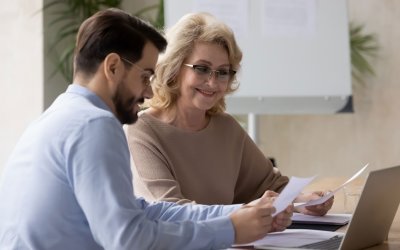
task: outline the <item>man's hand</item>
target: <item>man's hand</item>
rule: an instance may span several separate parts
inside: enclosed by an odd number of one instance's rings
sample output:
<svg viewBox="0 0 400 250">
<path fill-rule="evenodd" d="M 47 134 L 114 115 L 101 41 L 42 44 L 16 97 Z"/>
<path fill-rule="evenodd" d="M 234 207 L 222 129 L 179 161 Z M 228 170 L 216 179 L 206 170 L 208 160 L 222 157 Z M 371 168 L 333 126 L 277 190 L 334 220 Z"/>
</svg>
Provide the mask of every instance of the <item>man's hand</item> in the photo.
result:
<svg viewBox="0 0 400 250">
<path fill-rule="evenodd" d="M 231 219 L 235 229 L 235 243 L 240 244 L 247 243 L 262 238 L 270 232 L 281 231 L 285 230 L 291 223 L 291 218 L 294 210 L 293 205 L 288 206 L 285 210 L 273 217 L 271 215 L 275 212 L 275 208 L 271 206 L 278 195 L 279 194 L 272 191 L 266 191 L 261 198 L 244 205 L 238 210 L 231 214 Z"/>
<path fill-rule="evenodd" d="M 299 209 L 295 209 L 299 212 L 308 215 L 321 216 L 325 215 L 331 208 L 333 204 L 334 200 L 334 196 L 332 196 L 332 197 L 323 203 L 318 205 L 308 206 Z M 324 192 L 322 191 L 316 191 L 310 194 L 301 194 L 296 200 L 296 202 L 307 202 L 307 201 L 321 198 L 324 194 Z"/>
<path fill-rule="evenodd" d="M 235 244 L 242 244 L 251 242 L 259 239 L 263 237 L 272 230 L 272 215 L 275 211 L 275 207 L 272 207 L 272 202 L 270 198 L 265 196 L 248 204 L 243 205 L 242 207 L 234 212 L 230 215 L 235 231 Z"/>
<path fill-rule="evenodd" d="M 271 232 L 282 231 L 286 229 L 291 223 L 291 218 L 293 214 L 294 208 L 295 207 L 291 204 L 283 211 L 273 217 Z M 279 194 L 275 192 L 271 191 L 266 191 L 263 195 L 259 200 L 268 200 L 272 202 L 273 203 L 278 196 Z"/>
<path fill-rule="evenodd" d="M 273 217 L 272 229 L 271 233 L 272 232 L 284 231 L 287 227 L 291 225 L 292 221 L 291 219 L 293 215 L 294 208 L 293 204 L 291 204 L 283 211 L 279 213 Z"/>
</svg>

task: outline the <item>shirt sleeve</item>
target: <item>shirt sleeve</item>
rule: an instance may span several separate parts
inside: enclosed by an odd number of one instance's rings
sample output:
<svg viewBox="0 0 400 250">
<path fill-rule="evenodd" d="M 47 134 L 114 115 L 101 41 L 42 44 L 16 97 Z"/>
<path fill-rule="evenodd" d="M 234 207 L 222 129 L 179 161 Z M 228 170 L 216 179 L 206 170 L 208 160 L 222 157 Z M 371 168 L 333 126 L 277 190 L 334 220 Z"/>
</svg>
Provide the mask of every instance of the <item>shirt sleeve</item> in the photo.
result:
<svg viewBox="0 0 400 250">
<path fill-rule="evenodd" d="M 121 127 L 117 120 L 110 117 L 92 120 L 76 132 L 75 136 L 71 135 L 64 148 L 66 157 L 68 178 L 77 200 L 82 210 L 96 242 L 106 249 L 214 249 L 230 247 L 234 240 L 234 229 L 228 214 L 235 210 L 238 206 L 181 206 L 170 203 L 158 203 L 150 204 L 141 199 L 136 199 L 133 194 L 132 177 L 129 161 L 130 158 L 125 136 Z"/>
</svg>

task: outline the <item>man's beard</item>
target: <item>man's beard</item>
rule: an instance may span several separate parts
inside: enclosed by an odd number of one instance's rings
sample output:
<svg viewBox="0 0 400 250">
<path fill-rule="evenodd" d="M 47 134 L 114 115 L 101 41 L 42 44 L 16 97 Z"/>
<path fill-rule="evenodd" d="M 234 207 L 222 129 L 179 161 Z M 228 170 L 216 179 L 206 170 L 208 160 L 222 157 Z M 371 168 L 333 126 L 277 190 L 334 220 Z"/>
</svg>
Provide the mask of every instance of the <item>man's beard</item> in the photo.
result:
<svg viewBox="0 0 400 250">
<path fill-rule="evenodd" d="M 117 117 L 121 123 L 122 124 L 132 124 L 136 122 L 138 118 L 137 113 L 138 112 L 133 112 L 134 106 L 138 103 L 142 103 L 144 102 L 144 98 L 137 98 L 134 96 L 130 97 L 126 97 L 128 91 L 125 91 L 123 87 L 125 83 L 120 83 L 117 90 L 116 94 L 113 98 L 113 102 L 115 106 L 116 114 Z"/>
</svg>

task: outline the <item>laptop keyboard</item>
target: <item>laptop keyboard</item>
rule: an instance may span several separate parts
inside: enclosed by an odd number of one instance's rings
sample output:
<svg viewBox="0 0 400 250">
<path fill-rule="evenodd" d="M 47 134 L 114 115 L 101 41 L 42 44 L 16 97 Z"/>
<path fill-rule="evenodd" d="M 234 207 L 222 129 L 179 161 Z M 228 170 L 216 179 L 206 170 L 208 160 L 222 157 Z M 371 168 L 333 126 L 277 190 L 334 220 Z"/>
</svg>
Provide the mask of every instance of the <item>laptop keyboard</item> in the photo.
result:
<svg viewBox="0 0 400 250">
<path fill-rule="evenodd" d="M 301 247 L 298 248 L 307 249 L 316 249 L 331 250 L 335 250 L 339 249 L 343 236 L 335 236 L 331 238 L 330 239 L 313 243 L 301 246 Z"/>
</svg>

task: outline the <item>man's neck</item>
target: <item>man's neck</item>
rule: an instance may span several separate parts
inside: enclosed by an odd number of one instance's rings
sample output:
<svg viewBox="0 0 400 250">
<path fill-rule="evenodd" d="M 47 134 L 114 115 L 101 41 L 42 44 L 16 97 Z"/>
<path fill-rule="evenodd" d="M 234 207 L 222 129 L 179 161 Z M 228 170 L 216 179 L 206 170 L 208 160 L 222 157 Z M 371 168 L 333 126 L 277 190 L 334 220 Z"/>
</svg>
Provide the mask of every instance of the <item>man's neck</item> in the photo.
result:
<svg viewBox="0 0 400 250">
<path fill-rule="evenodd" d="M 114 114 L 116 114 L 115 106 L 112 100 L 112 95 L 111 90 L 110 90 L 105 82 L 105 79 L 100 77 L 96 75 L 89 79 L 87 77 L 83 77 L 78 75 L 74 77 L 74 83 L 82 86 L 88 89 L 94 93 L 102 99 Z"/>
</svg>

